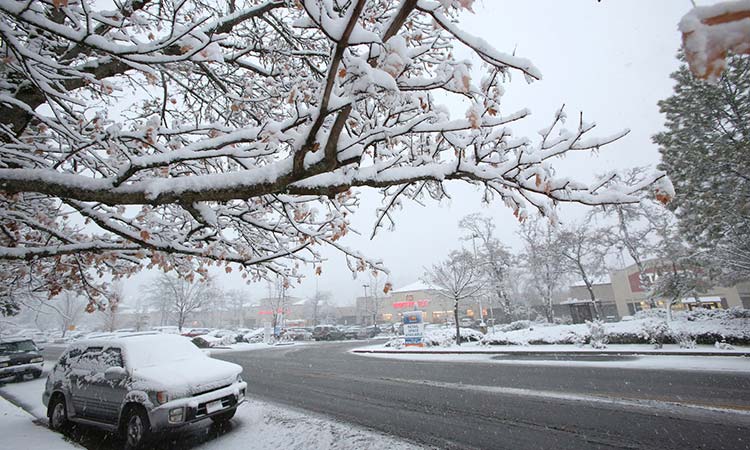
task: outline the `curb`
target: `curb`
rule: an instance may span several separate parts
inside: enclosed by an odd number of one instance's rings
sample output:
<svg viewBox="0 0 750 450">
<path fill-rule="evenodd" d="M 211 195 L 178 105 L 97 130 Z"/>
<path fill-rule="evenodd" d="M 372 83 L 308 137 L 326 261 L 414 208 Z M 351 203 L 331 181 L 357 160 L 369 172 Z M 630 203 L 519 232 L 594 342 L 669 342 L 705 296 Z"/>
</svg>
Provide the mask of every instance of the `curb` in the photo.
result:
<svg viewBox="0 0 750 450">
<path fill-rule="evenodd" d="M 409 354 L 418 355 L 423 354 L 427 355 L 434 354 L 443 355 L 447 354 L 498 355 L 540 356 L 548 356 L 552 357 L 559 356 L 702 356 L 743 357 L 750 357 L 750 352 L 719 353 L 707 352 L 682 352 L 660 351 L 651 351 L 647 352 L 641 351 L 588 351 L 584 352 L 580 351 L 561 351 L 557 352 L 541 351 L 478 351 L 474 350 L 462 351 L 443 350 L 427 351 L 391 350 L 376 350 L 356 349 L 351 351 L 352 353 L 367 354 Z"/>
</svg>

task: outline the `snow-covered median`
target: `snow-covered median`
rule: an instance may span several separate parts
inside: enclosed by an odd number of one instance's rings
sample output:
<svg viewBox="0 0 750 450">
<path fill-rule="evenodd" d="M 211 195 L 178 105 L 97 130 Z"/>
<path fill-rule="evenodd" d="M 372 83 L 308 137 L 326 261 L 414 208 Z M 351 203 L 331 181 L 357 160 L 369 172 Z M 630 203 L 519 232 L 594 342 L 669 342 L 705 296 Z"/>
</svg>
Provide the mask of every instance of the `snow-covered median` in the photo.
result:
<svg viewBox="0 0 750 450">
<path fill-rule="evenodd" d="M 657 355 L 649 354 L 649 349 L 642 346 L 619 346 L 605 351 L 557 345 L 543 346 L 533 355 L 528 355 L 529 347 L 504 347 L 503 352 L 480 345 L 464 345 L 449 349 L 411 348 L 407 350 L 392 350 L 384 349 L 380 346 L 371 346 L 351 350 L 357 354 L 366 357 L 425 362 L 476 363 L 512 365 L 541 366 L 556 366 L 659 370 L 750 373 L 750 358 L 741 356 L 729 356 L 725 353 L 715 352 L 724 356 L 693 356 L 688 351 L 675 348 L 677 354 L 667 355 Z M 636 351 L 637 355 L 623 355 L 618 353 Z"/>
<path fill-rule="evenodd" d="M 249 398 L 247 402 L 240 406 L 232 422 L 232 431 L 190 448 L 197 450 L 239 450 L 268 449 L 370 449 L 374 450 L 397 449 L 409 450 L 423 448 L 375 431 L 337 421 L 321 415 L 313 414 Z M 33 422 L 34 418 L 46 421 L 46 411 L 41 401 L 45 378 L 17 383 L 9 383 L 0 388 L 0 440 L 2 448 L 32 450 L 59 450 L 81 448 L 64 440 L 63 436 Z M 7 401 L 3 397 L 11 398 L 22 406 L 24 411 Z M 210 421 L 203 425 L 209 427 Z"/>
<path fill-rule="evenodd" d="M 686 315 L 679 315 L 670 323 L 657 316 L 642 315 L 634 320 L 600 324 L 600 328 L 587 324 L 557 325 L 520 321 L 505 327 L 497 327 L 495 331 L 489 333 L 481 339 L 482 343 L 490 345 L 522 345 L 573 344 L 583 345 L 592 343 L 592 334 L 599 332 L 604 344 L 661 344 L 676 343 L 688 348 L 698 344 L 711 345 L 718 343 L 720 347 L 728 348 L 729 345 L 750 345 L 750 317 L 732 316 L 728 311 L 722 314 Z M 516 323 L 518 329 L 512 329 Z"/>
</svg>

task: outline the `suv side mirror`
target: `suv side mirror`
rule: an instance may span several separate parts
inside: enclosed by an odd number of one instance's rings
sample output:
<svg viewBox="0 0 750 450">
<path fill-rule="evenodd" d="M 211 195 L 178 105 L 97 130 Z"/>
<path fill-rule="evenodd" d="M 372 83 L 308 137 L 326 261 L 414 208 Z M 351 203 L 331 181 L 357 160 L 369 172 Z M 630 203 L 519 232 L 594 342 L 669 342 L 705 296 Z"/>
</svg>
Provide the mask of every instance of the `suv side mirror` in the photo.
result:
<svg viewBox="0 0 750 450">
<path fill-rule="evenodd" d="M 127 375 L 127 373 L 124 368 L 120 367 L 110 367 L 105 370 L 104 374 L 105 380 L 110 381 L 115 381 L 113 382 L 121 381 L 125 379 Z"/>
</svg>

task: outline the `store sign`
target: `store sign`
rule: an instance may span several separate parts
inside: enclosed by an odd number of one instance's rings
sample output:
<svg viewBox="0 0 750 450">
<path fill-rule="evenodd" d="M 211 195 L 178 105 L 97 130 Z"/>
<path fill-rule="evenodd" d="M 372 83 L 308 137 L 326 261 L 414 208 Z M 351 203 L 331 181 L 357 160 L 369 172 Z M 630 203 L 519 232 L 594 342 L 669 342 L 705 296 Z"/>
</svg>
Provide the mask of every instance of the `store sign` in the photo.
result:
<svg viewBox="0 0 750 450">
<path fill-rule="evenodd" d="M 405 342 L 405 346 L 423 346 L 423 336 L 424 328 L 423 315 L 422 311 L 411 311 L 403 314 L 403 323 Z"/>
<path fill-rule="evenodd" d="M 429 300 L 425 299 L 416 301 L 411 300 L 396 302 L 392 303 L 393 308 L 398 309 L 408 308 L 421 307 L 423 308 L 429 306 Z"/>
</svg>

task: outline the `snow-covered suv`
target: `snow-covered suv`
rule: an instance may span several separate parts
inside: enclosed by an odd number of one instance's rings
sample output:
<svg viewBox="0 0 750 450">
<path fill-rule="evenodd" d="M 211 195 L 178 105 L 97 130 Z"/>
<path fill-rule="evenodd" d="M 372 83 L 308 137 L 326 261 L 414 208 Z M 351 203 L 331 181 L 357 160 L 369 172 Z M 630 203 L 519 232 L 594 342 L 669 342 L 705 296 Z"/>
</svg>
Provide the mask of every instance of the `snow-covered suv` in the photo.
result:
<svg viewBox="0 0 750 450">
<path fill-rule="evenodd" d="M 128 335 L 79 341 L 71 345 L 61 356 L 48 378 L 43 396 L 51 429 L 60 430 L 70 421 L 92 425 L 124 435 L 128 448 L 139 448 L 158 431 L 177 428 L 207 418 L 217 422 L 226 422 L 232 418 L 239 404 L 244 401 L 247 384 L 241 378 L 242 366 L 208 357 L 185 337 L 155 333 L 135 333 Z"/>
</svg>

